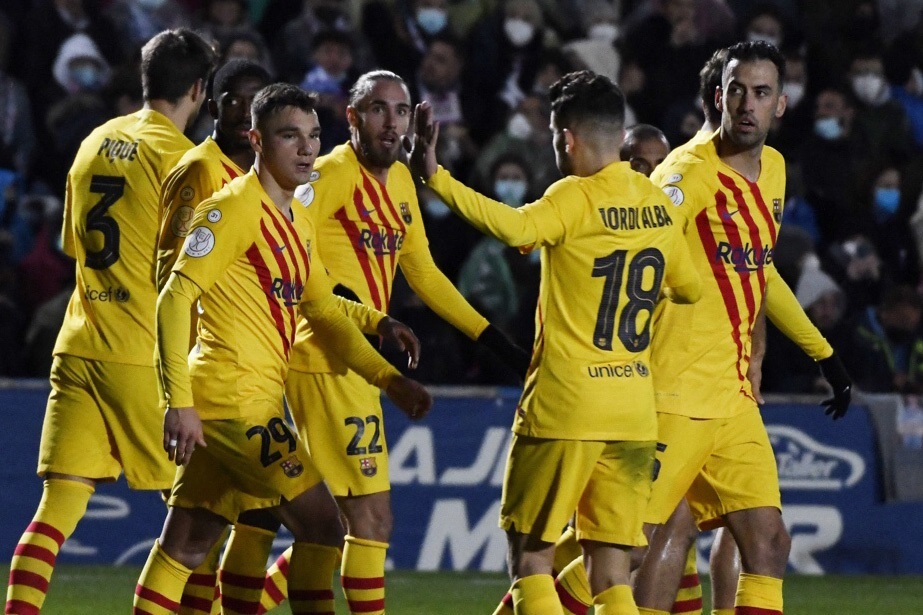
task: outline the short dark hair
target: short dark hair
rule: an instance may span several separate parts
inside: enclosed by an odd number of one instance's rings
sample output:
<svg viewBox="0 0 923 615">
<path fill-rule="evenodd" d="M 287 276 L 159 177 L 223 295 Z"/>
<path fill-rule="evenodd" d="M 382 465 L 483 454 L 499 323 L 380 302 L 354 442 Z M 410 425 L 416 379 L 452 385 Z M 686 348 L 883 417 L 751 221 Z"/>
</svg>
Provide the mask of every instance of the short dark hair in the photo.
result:
<svg viewBox="0 0 923 615">
<path fill-rule="evenodd" d="M 257 128 L 262 127 L 270 116 L 287 107 L 296 107 L 308 113 L 315 112 L 316 97 L 299 87 L 291 84 L 278 82 L 268 85 L 257 92 L 251 105 L 252 125 Z"/>
<path fill-rule="evenodd" d="M 217 62 L 217 54 L 214 48 L 199 34 L 189 29 L 182 28 L 160 32 L 149 40 L 141 49 L 141 73 L 144 101 L 161 99 L 175 104 L 193 85 L 199 79 L 206 83 Z"/>
<path fill-rule="evenodd" d="M 259 64 L 251 60 L 243 59 L 232 59 L 224 64 L 218 69 L 213 78 L 211 87 L 210 98 L 214 99 L 217 95 L 229 91 L 233 83 L 239 79 L 248 77 L 257 79 L 265 85 L 271 82 L 272 78 L 266 69 Z"/>
<path fill-rule="evenodd" d="M 328 28 L 321 30 L 316 34 L 311 42 L 311 50 L 315 51 L 322 45 L 328 43 L 338 44 L 349 49 L 352 52 L 355 46 L 353 38 L 348 32 L 336 29 Z"/>
<path fill-rule="evenodd" d="M 723 76 L 729 64 L 734 60 L 741 62 L 751 62 L 761 60 L 771 61 L 776 66 L 778 75 L 778 83 L 780 91 L 785 78 L 786 69 L 784 56 L 777 47 L 766 41 L 756 40 L 750 41 L 738 42 L 727 49 L 727 53 L 722 68 L 722 85 L 723 83 Z"/>
<path fill-rule="evenodd" d="M 564 75 L 550 87 L 549 94 L 551 101 L 551 109 L 554 114 L 558 127 L 574 129 L 576 125 L 588 122 L 616 125 L 620 128 L 624 125 L 625 109 L 625 98 L 619 87 L 609 78 L 586 69 Z"/>
<path fill-rule="evenodd" d="M 350 89 L 348 95 L 348 104 L 353 107 L 357 107 L 358 103 L 370 93 L 374 86 L 378 81 L 387 80 L 398 82 L 406 87 L 406 83 L 404 79 L 396 73 L 386 70 L 374 70 L 363 74 L 358 78 Z"/>
<path fill-rule="evenodd" d="M 669 146 L 669 142 L 662 130 L 655 126 L 648 124 L 641 123 L 634 126 L 627 131 L 620 150 L 620 158 L 624 161 L 630 159 L 630 150 L 636 142 L 649 140 L 661 140 Z"/>
<path fill-rule="evenodd" d="M 710 59 L 705 63 L 699 73 L 699 96 L 703 106 L 707 121 L 713 124 L 719 123 L 721 115 L 715 104 L 715 91 L 722 86 L 723 71 L 728 51 L 727 48 L 720 48 L 714 52 Z"/>
</svg>

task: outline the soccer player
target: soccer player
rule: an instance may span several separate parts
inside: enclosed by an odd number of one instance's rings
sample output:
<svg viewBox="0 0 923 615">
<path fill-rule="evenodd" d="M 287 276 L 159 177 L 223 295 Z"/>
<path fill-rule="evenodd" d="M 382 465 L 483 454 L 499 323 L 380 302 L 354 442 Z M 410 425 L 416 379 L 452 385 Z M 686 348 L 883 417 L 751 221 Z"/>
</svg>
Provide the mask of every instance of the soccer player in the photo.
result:
<svg viewBox="0 0 923 615">
<path fill-rule="evenodd" d="M 214 133 L 183 156 L 164 181 L 161 199 L 163 219 L 158 240 L 157 280 L 159 289 L 164 286 L 188 233 L 195 207 L 235 178 L 244 175 L 252 166 L 255 155 L 249 140 L 251 121 L 250 107 L 256 92 L 271 82 L 271 76 L 259 64 L 245 60 L 230 60 L 217 70 L 212 80 L 210 98 L 205 105 L 214 121 Z M 235 526 L 227 553 L 238 554 L 222 561 L 221 592 L 225 615 L 230 615 L 249 602 L 254 578 L 261 583 L 265 570 L 265 562 L 247 556 L 246 550 L 232 548 L 238 542 L 261 542 L 274 535 L 279 523 L 273 515 L 267 515 L 272 531 L 256 528 L 253 536 L 241 537 L 252 528 L 252 524 Z M 224 540 L 220 538 L 201 566 L 190 576 L 180 610 L 180 615 L 211 614 L 215 602 L 218 559 Z M 195 337 L 195 321 L 192 332 L 193 344 Z M 193 309 L 193 322 L 197 318 Z"/>
<path fill-rule="evenodd" d="M 657 473 L 646 515 L 645 532 L 653 541 L 684 495 L 700 529 L 726 525 L 740 548 L 742 566 L 735 604 L 736 615 L 782 614 L 782 579 L 791 542 L 783 523 L 775 459 L 757 407 L 757 396 L 747 378 L 754 322 L 765 301 L 766 315 L 816 360 L 835 395 L 824 403 L 834 419 L 845 415 L 849 405 L 851 382 L 836 354 L 803 313 L 772 264 L 772 252 L 781 220 L 784 195 L 784 162 L 778 152 L 764 145 L 772 120 L 784 114 L 784 58 L 770 43 L 749 41 L 728 48 L 716 103 L 721 112 L 721 127 L 709 137 L 697 138 L 672 153 L 652 176 L 676 206 L 671 210 L 684 231 L 696 266 L 704 281 L 702 298 L 693 311 L 665 303 L 657 308 L 652 352 L 658 415 Z M 672 595 L 655 604 L 638 594 L 641 613 L 667 613 L 673 602 Z M 645 558 L 638 573 L 637 586 L 643 586 L 652 558 Z M 681 573 L 670 579 L 660 573 L 662 587 L 675 587 Z M 680 551 L 685 552 L 694 536 L 688 536 Z"/>
<path fill-rule="evenodd" d="M 168 489 L 175 470 L 160 451 L 160 415 L 153 362 L 156 288 L 153 272 L 153 257 L 160 218 L 159 198 L 162 179 L 192 144 L 182 133 L 204 100 L 205 84 L 217 58 L 209 43 L 190 30 L 163 31 L 143 46 L 141 63 L 144 109 L 112 120 L 97 128 L 83 141 L 67 177 L 63 233 L 63 250 L 76 260 L 76 286 L 55 346 L 49 397 L 40 446 L 38 474 L 45 479 L 43 495 L 35 515 L 16 548 L 12 561 L 5 613 L 30 615 L 41 609 L 60 546 L 74 531 L 98 483 L 115 481 L 123 470 L 130 487 L 137 489 Z"/>
<path fill-rule="evenodd" d="M 243 510 L 271 506 L 297 539 L 291 561 L 293 606 L 296 612 L 332 611 L 331 579 L 342 534 L 337 507 L 303 445 L 287 427 L 282 403 L 284 380 L 295 334 L 297 309 L 306 317 L 320 344 L 335 349 L 335 356 L 370 382 L 385 389 L 397 406 L 415 418 L 426 414 L 433 401 L 423 386 L 403 376 L 375 352 L 343 310 L 350 310 L 352 319 L 364 322 L 364 332 L 375 332 L 411 349 L 414 365 L 419 346 L 408 328 L 357 303 L 350 307 L 335 298 L 321 259 L 314 251 L 316 233 L 302 205 L 293 199 L 294 189 L 309 178 L 319 146 L 319 126 L 312 96 L 292 85 L 275 84 L 262 89 L 253 100 L 250 141 L 256 155 L 253 169 L 198 205 L 184 247 L 157 302 L 157 345 L 155 362 L 165 405 L 162 446 L 179 466 L 163 531 L 154 545 L 136 589 L 133 613 L 158 615 L 176 611 L 185 580 L 202 561 L 223 530 Z M 200 305 L 196 351 L 187 359 L 191 305 Z"/>
<path fill-rule="evenodd" d="M 432 260 L 411 173 L 399 159 L 412 112 L 409 90 L 401 77 L 388 71 L 375 71 L 361 75 L 350 90 L 347 114 L 352 139 L 318 160 L 312 179 L 296 193 L 317 225 L 317 249 L 340 293 L 387 313 L 398 265 L 413 291 L 439 316 L 507 361 L 522 376 L 528 368 L 528 355 L 472 308 Z M 384 612 L 384 568 L 392 521 L 386 439 L 379 392 L 318 344 L 304 324 L 298 331 L 285 391 L 296 424 L 345 518 L 348 532 L 342 559 L 342 586 L 352 612 L 371 614 Z M 262 604 L 267 610 L 284 599 L 287 552 L 269 572 Z"/>
<path fill-rule="evenodd" d="M 637 124 L 626 131 L 625 137 L 620 150 L 620 157 L 622 161 L 628 161 L 631 169 L 649 177 L 656 166 L 662 162 L 670 151 L 669 143 L 664 134 L 659 128 L 648 124 Z"/>
<path fill-rule="evenodd" d="M 425 101 L 416 108 L 412 167 L 455 211 L 479 229 L 514 247 L 542 250 L 542 276 L 533 359 L 514 422 L 514 434 L 504 481 L 500 525 L 507 531 L 514 613 L 563 613 L 551 575 L 554 545 L 561 529 L 576 510 L 576 535 L 584 552 L 596 614 L 636 612 L 629 584 L 630 549 L 644 543 L 640 522 L 650 489 L 656 433 L 652 380 L 657 374 L 649 368 L 652 315 L 661 293 L 678 302 L 696 301 L 701 287 L 668 202 L 647 179 L 619 160 L 624 118 L 624 98 L 618 87 L 605 77 L 582 71 L 566 75 L 550 87 L 552 132 L 558 167 L 565 178 L 554 183 L 540 200 L 517 209 L 489 200 L 461 184 L 436 165 L 435 148 L 438 126 L 432 123 L 432 110 Z"/>
</svg>

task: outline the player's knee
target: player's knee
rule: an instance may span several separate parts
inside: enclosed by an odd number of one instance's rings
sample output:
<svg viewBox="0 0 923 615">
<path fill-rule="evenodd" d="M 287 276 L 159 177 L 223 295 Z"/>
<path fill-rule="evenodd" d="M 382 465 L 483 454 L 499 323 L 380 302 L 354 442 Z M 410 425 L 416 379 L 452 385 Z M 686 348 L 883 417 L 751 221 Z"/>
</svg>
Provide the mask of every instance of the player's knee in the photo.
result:
<svg viewBox="0 0 923 615">
<path fill-rule="evenodd" d="M 389 503 L 370 500 L 367 505 L 353 509 L 348 519 L 350 535 L 380 542 L 389 542 L 393 528 L 393 516 Z"/>
</svg>

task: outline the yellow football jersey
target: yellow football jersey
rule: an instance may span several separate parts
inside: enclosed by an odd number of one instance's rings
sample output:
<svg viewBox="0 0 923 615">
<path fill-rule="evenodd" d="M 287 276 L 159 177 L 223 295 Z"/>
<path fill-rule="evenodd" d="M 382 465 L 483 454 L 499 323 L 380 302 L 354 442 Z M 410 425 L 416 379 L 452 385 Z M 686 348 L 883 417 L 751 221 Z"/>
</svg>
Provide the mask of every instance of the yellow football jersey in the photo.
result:
<svg viewBox="0 0 923 615">
<path fill-rule="evenodd" d="M 318 296 L 331 292 L 329 282 L 320 266 L 318 275 L 313 275 L 311 254 L 314 229 L 302 206 L 293 200 L 291 221 L 274 205 L 263 189 L 253 170 L 234 180 L 197 207 L 188 235 L 173 270 L 195 283 L 202 291 L 197 329 L 197 346 L 190 355 L 189 368 L 195 405 L 202 419 L 232 418 L 245 415 L 247 407 L 260 402 L 281 403 L 288 360 L 294 340 L 299 303 L 303 295 Z"/>
<path fill-rule="evenodd" d="M 768 280 L 778 277 L 774 270 L 773 252 L 782 218 L 785 190 L 785 170 L 782 155 L 768 146 L 762 149 L 759 181 L 751 182 L 719 159 L 715 146 L 715 135 L 700 134 L 676 150 L 656 168 L 651 179 L 661 186 L 673 204 L 670 211 L 684 231 L 691 256 L 703 281 L 702 298 L 694 305 L 661 304 L 656 311 L 653 351 L 653 368 L 658 411 L 702 418 L 719 418 L 728 416 L 741 406 L 737 401 L 740 395 L 752 396 L 752 389 L 746 376 L 749 365 L 753 324 L 762 304 Z"/>
<path fill-rule="evenodd" d="M 197 206 L 235 178 L 241 176 L 246 172 L 227 156 L 212 138 L 208 137 L 202 143 L 185 153 L 174 168 L 169 173 L 163 185 L 161 195 L 161 208 L 162 216 L 157 248 L 157 276 L 158 288 L 162 288 L 170 274 L 184 240 L 189 232 L 192 219 Z"/>
<path fill-rule="evenodd" d="M 404 164 L 395 164 L 390 168 L 386 186 L 361 166 L 351 145 L 347 143 L 336 147 L 328 155 L 318 158 L 311 182 L 299 188 L 295 195 L 306 207 L 316 227 L 318 240 L 315 248 L 334 283 L 349 289 L 361 303 L 384 312 L 388 311 L 392 286 L 399 261 L 403 261 L 402 269 L 412 289 L 441 317 L 474 340 L 488 324 L 470 305 L 432 261 L 412 176 Z M 291 363 L 293 369 L 308 372 L 343 372 L 346 368 L 313 340 L 307 322 L 300 324 Z"/>
<path fill-rule="evenodd" d="M 64 212 L 63 241 L 64 251 L 76 259 L 76 284 L 53 353 L 136 365 L 153 365 L 154 315 L 157 294 L 154 267 L 157 234 L 160 223 L 159 197 L 163 180 L 185 151 L 194 146 L 167 117 L 153 110 L 143 110 L 133 114 L 113 119 L 94 130 L 82 143 L 67 178 Z"/>
<path fill-rule="evenodd" d="M 540 438 L 594 440 L 656 440 L 656 425 L 650 356 L 652 314 L 665 288 L 686 289 L 686 299 L 694 300 L 698 292 L 698 277 L 691 264 L 680 226 L 672 219 L 669 199 L 645 177 L 631 170 L 628 163 L 614 162 L 590 177 L 569 176 L 551 185 L 542 198 L 517 210 L 485 198 L 455 180 L 442 168 L 427 182 L 447 203 L 478 228 L 524 250 L 541 249 L 541 277 L 532 363 L 514 423 L 514 432 Z"/>
</svg>

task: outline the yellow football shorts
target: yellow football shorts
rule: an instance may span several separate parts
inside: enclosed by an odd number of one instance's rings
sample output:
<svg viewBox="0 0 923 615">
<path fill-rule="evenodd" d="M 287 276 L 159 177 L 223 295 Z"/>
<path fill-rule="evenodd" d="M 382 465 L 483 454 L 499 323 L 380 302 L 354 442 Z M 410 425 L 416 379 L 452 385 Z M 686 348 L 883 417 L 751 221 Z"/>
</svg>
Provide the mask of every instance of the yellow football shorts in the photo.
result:
<svg viewBox="0 0 923 615">
<path fill-rule="evenodd" d="M 286 382 L 286 396 L 294 422 L 314 461 L 331 491 L 337 497 L 366 495 L 390 490 L 386 437 L 379 390 L 351 370 L 343 375 L 328 373 L 308 373 L 290 370 Z"/>
<path fill-rule="evenodd" d="M 740 402 L 747 407 L 733 417 L 718 419 L 698 419 L 674 414 L 658 413 L 658 444 L 654 483 L 645 521 L 656 524 L 665 523 L 681 499 L 685 495 L 700 528 L 709 529 L 723 525 L 722 516 L 735 511 L 761 507 L 781 507 L 777 469 L 774 454 L 757 406 L 752 400 L 745 399 Z"/>
<path fill-rule="evenodd" d="M 128 484 L 133 489 L 168 489 L 172 483 L 176 469 L 163 449 L 163 415 L 160 409 L 154 368 L 93 360 L 67 355 L 56 355 L 53 360 L 50 377 L 51 391 L 46 408 L 39 451 L 38 474 L 61 473 L 103 481 L 115 481 L 123 470 Z"/>
<path fill-rule="evenodd" d="M 500 528 L 535 536 L 549 543 L 556 542 L 576 509 L 576 528 L 578 540 L 592 540 L 616 545 L 642 546 L 647 544 L 642 531 L 643 515 L 650 494 L 655 442 L 622 441 L 611 442 L 542 439 L 514 434 L 508 460 L 504 482 L 500 516 Z"/>
<path fill-rule="evenodd" d="M 277 405 L 271 405 L 248 412 L 246 418 L 203 421 L 203 431 L 207 447 L 197 447 L 188 465 L 178 470 L 168 505 L 184 508 L 204 508 L 232 522 L 245 510 L 277 506 L 284 500 L 291 500 L 320 483 L 322 479 L 305 447 L 285 420 L 281 402 Z"/>
</svg>

